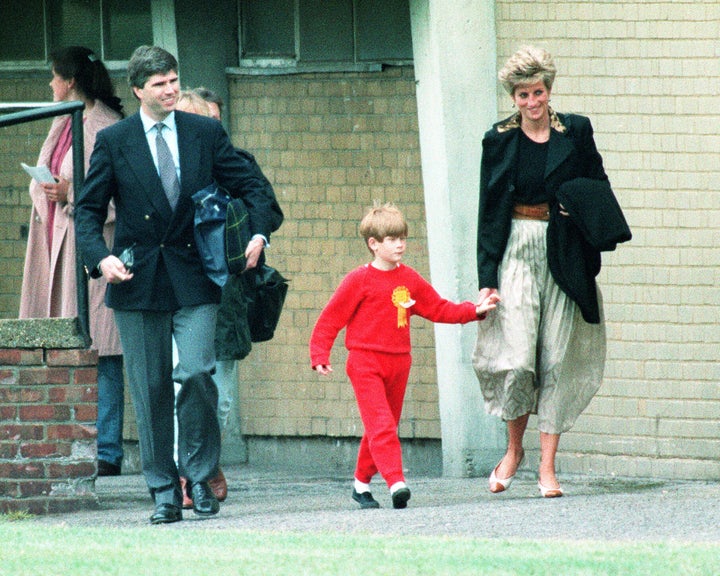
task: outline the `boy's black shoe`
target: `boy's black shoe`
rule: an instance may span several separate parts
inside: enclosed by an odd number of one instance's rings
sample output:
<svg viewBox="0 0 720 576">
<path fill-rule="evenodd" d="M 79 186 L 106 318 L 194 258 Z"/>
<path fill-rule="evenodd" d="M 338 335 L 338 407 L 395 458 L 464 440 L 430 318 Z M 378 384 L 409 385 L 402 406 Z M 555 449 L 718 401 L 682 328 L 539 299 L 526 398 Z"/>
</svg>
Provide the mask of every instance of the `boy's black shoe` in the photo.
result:
<svg viewBox="0 0 720 576">
<path fill-rule="evenodd" d="M 411 493 L 408 487 L 397 489 L 391 496 L 394 509 L 403 509 L 407 507 L 407 503 L 411 497 Z"/>
<path fill-rule="evenodd" d="M 374 499 L 372 495 L 369 491 L 365 492 L 359 493 L 353 488 L 352 495 L 353 500 L 360 504 L 361 509 L 379 508 L 380 506 L 378 502 Z"/>
</svg>

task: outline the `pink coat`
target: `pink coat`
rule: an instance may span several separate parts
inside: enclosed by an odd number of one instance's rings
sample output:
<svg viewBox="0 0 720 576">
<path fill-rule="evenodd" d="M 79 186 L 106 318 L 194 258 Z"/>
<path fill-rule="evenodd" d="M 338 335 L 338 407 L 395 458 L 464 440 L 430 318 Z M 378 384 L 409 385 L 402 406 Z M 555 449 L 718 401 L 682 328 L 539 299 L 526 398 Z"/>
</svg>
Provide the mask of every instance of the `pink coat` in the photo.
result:
<svg viewBox="0 0 720 576">
<path fill-rule="evenodd" d="M 19 318 L 76 317 L 77 313 L 75 236 L 72 221 L 74 200 L 72 146 L 68 151 L 62 163 L 59 176 L 69 181 L 68 201 L 56 206 L 52 247 L 48 256 L 45 223 L 48 213 L 45 195 L 35 180 L 30 181 L 30 194 L 33 206 L 31 214 L 19 313 Z M 93 341 L 92 348 L 97 349 L 100 355 L 122 354 L 119 338 L 112 313 L 103 303 L 106 284 L 104 279 L 88 283 L 90 335 Z M 102 129 L 115 123 L 121 118 L 119 114 L 98 100 L 87 115 L 84 124 L 84 166 L 87 171 L 97 132 Z M 54 149 L 62 132 L 67 116 L 55 117 L 36 164 L 48 166 Z M 115 216 L 114 207 L 111 203 L 104 229 L 105 240 L 110 245 L 113 237 Z"/>
</svg>

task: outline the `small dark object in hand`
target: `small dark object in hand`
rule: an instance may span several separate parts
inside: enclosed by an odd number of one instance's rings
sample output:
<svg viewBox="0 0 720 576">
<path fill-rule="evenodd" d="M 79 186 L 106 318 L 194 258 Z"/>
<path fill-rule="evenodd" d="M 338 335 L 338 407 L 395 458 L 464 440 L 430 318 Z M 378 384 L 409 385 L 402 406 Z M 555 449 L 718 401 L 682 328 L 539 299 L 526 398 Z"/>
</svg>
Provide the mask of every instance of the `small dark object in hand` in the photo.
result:
<svg viewBox="0 0 720 576">
<path fill-rule="evenodd" d="M 121 261 L 129 273 L 134 263 L 134 249 L 135 243 L 133 245 L 123 250 L 119 256 L 120 261 Z"/>
</svg>

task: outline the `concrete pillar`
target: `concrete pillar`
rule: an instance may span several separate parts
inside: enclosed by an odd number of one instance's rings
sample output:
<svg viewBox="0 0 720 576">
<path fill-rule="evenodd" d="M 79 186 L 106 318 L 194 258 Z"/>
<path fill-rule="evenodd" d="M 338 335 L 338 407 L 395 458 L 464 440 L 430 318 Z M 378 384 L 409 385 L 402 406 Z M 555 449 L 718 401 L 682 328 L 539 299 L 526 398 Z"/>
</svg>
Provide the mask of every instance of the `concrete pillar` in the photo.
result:
<svg viewBox="0 0 720 576">
<path fill-rule="evenodd" d="M 476 299 L 478 292 L 475 257 L 481 140 L 484 133 L 497 118 L 495 26 L 494 2 L 490 0 L 410 0 L 414 65 L 416 78 L 420 139 L 429 246 L 431 282 L 443 296 L 453 300 Z M 504 451 L 506 441 L 504 425 L 496 418 L 486 415 L 470 359 L 477 334 L 474 325 L 462 326 L 437 324 L 435 330 L 444 474 L 450 476 L 471 476 L 488 474 Z"/>
</svg>

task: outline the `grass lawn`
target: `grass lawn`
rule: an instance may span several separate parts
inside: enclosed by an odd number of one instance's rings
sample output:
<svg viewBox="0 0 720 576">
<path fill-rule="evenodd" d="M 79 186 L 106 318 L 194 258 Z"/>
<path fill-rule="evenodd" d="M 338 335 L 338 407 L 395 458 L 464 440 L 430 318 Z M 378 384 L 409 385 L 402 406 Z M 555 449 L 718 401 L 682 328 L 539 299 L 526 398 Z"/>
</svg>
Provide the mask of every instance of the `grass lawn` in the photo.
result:
<svg viewBox="0 0 720 576">
<path fill-rule="evenodd" d="M 417 575 L 572 576 L 595 575 L 709 576 L 720 574 L 720 543 L 615 543 L 585 541 L 488 540 L 467 538 L 394 536 L 389 538 L 373 535 L 267 533 L 209 529 L 190 529 L 177 525 L 124 529 L 75 528 L 42 525 L 32 520 L 0 516 L 0 574 L 10 576 L 150 575 L 154 576 L 285 575 L 387 575 L 408 576 Z"/>
</svg>

